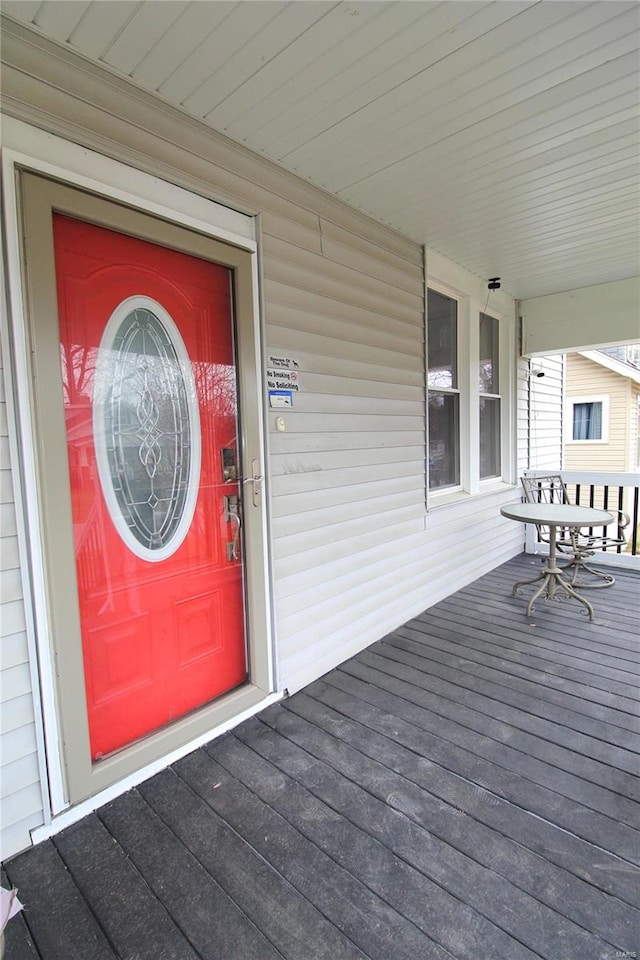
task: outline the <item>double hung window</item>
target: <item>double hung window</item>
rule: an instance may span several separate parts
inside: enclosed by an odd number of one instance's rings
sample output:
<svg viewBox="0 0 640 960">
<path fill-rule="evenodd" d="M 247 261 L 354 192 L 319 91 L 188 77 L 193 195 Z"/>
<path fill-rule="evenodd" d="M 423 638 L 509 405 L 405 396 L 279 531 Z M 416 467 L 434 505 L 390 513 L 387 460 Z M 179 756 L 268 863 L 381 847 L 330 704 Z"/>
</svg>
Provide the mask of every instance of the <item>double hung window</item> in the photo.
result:
<svg viewBox="0 0 640 960">
<path fill-rule="evenodd" d="M 501 405 L 499 375 L 499 320 L 481 312 L 479 320 L 479 474 L 480 480 L 499 477 L 501 473 Z"/>
<path fill-rule="evenodd" d="M 460 485 L 460 394 L 458 380 L 458 311 L 457 301 L 435 291 L 428 290 L 428 372 L 427 376 L 429 427 L 429 484 L 431 489 L 454 487 Z"/>
<path fill-rule="evenodd" d="M 510 341 L 503 320 L 481 311 L 479 302 L 463 297 L 459 299 L 429 288 L 427 304 L 427 344 L 428 458 L 429 490 L 436 495 L 477 494 L 485 484 L 502 479 L 505 461 L 509 461 L 508 413 L 505 409 L 504 390 L 505 372 L 503 365 Z"/>
</svg>

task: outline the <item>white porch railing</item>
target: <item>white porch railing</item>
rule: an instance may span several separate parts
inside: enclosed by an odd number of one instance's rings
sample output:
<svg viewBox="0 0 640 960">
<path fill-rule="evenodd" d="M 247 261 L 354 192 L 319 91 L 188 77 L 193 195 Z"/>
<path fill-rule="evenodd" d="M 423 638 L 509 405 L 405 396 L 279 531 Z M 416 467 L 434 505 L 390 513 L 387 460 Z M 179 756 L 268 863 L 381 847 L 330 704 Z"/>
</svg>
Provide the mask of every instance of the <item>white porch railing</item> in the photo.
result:
<svg viewBox="0 0 640 960">
<path fill-rule="evenodd" d="M 570 500 L 575 504 L 616 511 L 621 509 L 630 517 L 630 523 L 622 532 L 626 539 L 625 546 L 611 547 L 596 551 L 593 558 L 593 563 L 623 567 L 630 567 L 640 571 L 640 472 L 626 473 L 554 470 L 526 470 L 525 474 L 532 477 L 560 473 L 567 487 Z M 548 545 L 540 541 L 537 528 L 532 524 L 525 524 L 525 549 L 526 553 L 541 554 L 548 553 Z"/>
</svg>

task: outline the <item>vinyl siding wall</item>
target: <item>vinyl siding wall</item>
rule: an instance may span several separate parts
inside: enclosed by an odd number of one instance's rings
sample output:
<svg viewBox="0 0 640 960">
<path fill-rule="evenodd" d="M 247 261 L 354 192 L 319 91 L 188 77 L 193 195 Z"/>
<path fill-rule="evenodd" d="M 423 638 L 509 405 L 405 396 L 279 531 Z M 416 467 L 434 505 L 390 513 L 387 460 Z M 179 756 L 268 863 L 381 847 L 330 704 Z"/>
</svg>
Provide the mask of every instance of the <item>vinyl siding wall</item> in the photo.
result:
<svg viewBox="0 0 640 960">
<path fill-rule="evenodd" d="M 293 692 L 438 600 L 521 550 L 521 525 L 499 520 L 499 505 L 514 498 L 514 488 L 505 486 L 483 496 L 425 511 L 425 378 L 423 257 L 419 246 L 185 117 L 48 44 L 5 40 L 4 49 L 3 110 L 196 192 L 260 216 L 265 353 L 294 357 L 299 363 L 299 389 L 293 409 L 284 411 L 286 432 L 276 432 L 274 410 L 267 415 L 277 668 L 280 688 Z M 450 262 L 447 277 L 434 277 L 470 291 L 480 304 L 486 284 Z M 16 763 L 31 764 L 36 742 L 34 730 L 17 749 Z M 24 672 L 24 727 L 32 723 L 27 668 Z M 3 856 L 29 843 L 27 829 L 9 840 Z M 507 315 L 512 301 L 502 294 L 501 307 Z M 16 779 L 2 782 L 8 792 Z"/>
<path fill-rule="evenodd" d="M 557 471 L 564 466 L 563 461 L 563 400 L 565 360 L 563 356 L 549 356 L 535 359 L 532 363 L 536 369 L 541 369 L 544 373 L 543 377 L 530 376 L 528 380 L 529 438 L 528 442 L 529 446 L 528 467 L 532 469 Z"/>
<path fill-rule="evenodd" d="M 20 563 L 5 389 L 5 372 L 0 353 L 0 816 L 2 852 L 14 852 L 28 844 L 29 830 L 44 821 L 34 703 Z"/>
</svg>

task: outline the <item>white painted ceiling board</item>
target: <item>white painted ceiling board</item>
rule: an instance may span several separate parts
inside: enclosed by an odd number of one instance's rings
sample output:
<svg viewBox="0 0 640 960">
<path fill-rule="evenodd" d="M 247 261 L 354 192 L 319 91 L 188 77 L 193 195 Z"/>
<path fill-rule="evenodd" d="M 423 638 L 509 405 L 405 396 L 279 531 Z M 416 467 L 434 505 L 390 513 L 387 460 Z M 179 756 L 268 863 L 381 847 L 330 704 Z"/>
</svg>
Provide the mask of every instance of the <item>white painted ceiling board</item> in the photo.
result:
<svg viewBox="0 0 640 960">
<path fill-rule="evenodd" d="M 242 44 L 271 21 L 284 6 L 284 3 L 260 2 L 256 0 L 246 0 L 238 4 L 219 22 L 178 66 L 168 78 L 160 84 L 159 91 L 171 102 L 181 106 L 206 82 L 216 64 L 223 63 L 241 48 Z"/>
<path fill-rule="evenodd" d="M 365 22 L 355 35 L 350 35 L 343 45 L 335 45 L 331 54 L 331 70 L 328 76 L 324 60 L 317 61 L 296 78 L 296 83 L 287 89 L 288 101 L 281 107 L 273 102 L 271 112 L 263 115 L 260 133 L 263 149 L 279 157 L 318 131 L 318 114 L 338 103 L 343 111 L 347 109 L 345 100 L 363 80 L 363 75 L 367 77 L 366 85 L 369 85 L 383 63 L 394 57 L 393 49 L 397 50 L 397 57 L 406 56 L 408 45 L 416 34 L 417 23 L 428 16 L 422 3 L 402 4 L 400 9 L 390 8 L 386 4 L 377 16 Z M 458 6 L 463 8 L 467 5 L 461 2 Z"/>
<path fill-rule="evenodd" d="M 484 117 L 475 112 L 461 117 L 453 114 L 437 127 L 427 126 L 400 156 L 378 164 L 376 170 L 348 182 L 350 167 L 347 159 L 353 151 L 366 153 L 366 148 L 353 136 L 341 143 L 335 163 L 323 163 L 324 154 L 307 160 L 306 167 L 328 189 L 339 194 L 343 191 L 352 199 L 368 187 L 375 187 L 393 164 L 399 177 L 414 177 L 424 164 L 437 155 L 455 160 L 485 153 L 490 146 L 504 150 L 509 142 L 520 144 L 523 136 L 532 135 L 539 140 L 565 132 L 569 123 L 575 127 L 582 119 L 591 122 L 601 115 L 610 116 L 610 100 L 629 94 L 637 96 L 637 66 L 633 53 L 604 65 L 597 70 L 573 78 L 548 90 L 537 96 L 506 107 Z M 402 186 L 402 180 L 397 179 L 398 188 Z M 583 111 L 587 112 L 586 118 L 580 117 Z"/>
<path fill-rule="evenodd" d="M 623 0 L 522 0 L 496 3 L 483 0 L 362 2 L 358 0 L 198 0 L 138 0 L 48 0 L 6 0 L 2 12 L 134 83 L 337 195 L 350 204 L 485 277 L 500 275 L 505 290 L 520 299 L 639 274 L 640 164 L 637 153 L 640 136 L 640 4 Z"/>
<path fill-rule="evenodd" d="M 157 91 L 189 57 L 193 55 L 194 49 L 217 28 L 238 4 L 231 2 L 218 2 L 212 7 L 207 1 L 197 3 L 181 3 L 182 11 L 180 16 L 134 69 L 131 77 L 144 88 L 150 91 Z"/>
<path fill-rule="evenodd" d="M 310 30 L 303 33 L 298 41 L 269 63 L 221 105 L 210 118 L 217 127 L 225 130 L 238 139 L 246 138 L 246 132 L 252 134 L 254 129 L 260 129 L 269 107 L 269 97 L 276 106 L 276 116 L 285 108 L 288 91 L 295 90 L 302 74 L 309 64 L 323 62 L 327 71 L 333 71 L 333 59 L 329 53 L 336 43 L 344 43 L 347 38 L 358 29 L 365 20 L 380 15 L 384 5 L 376 3 L 366 3 L 358 17 L 350 16 L 346 11 L 349 5 L 335 4 Z"/>
<path fill-rule="evenodd" d="M 399 57 L 398 61 L 371 81 L 368 77 L 365 64 L 355 94 L 348 93 L 333 104 L 331 110 L 323 115 L 321 131 L 284 156 L 276 152 L 277 157 L 293 167 L 321 158 L 323 162 L 327 154 L 357 140 L 362 130 L 379 123 L 388 115 L 394 116 L 397 109 L 403 107 L 420 77 L 433 65 L 443 61 L 461 47 L 465 47 L 484 33 L 517 16 L 519 10 L 523 11 L 529 5 L 517 3 L 478 4 L 479 10 L 472 15 L 451 24 L 451 17 L 458 7 L 457 3 L 441 4 L 447 16 L 433 29 L 428 18 L 420 23 L 420 29 L 413 31 L 412 46 L 416 48 L 410 56 L 401 56 L 399 51 L 393 55 Z"/>
<path fill-rule="evenodd" d="M 316 54 L 296 75 L 295 80 L 280 96 L 261 103 L 261 124 L 257 132 L 269 137 L 269 130 L 265 125 L 288 115 L 292 107 L 296 106 L 322 130 L 346 116 L 351 115 L 407 76 L 409 57 L 424 43 L 422 35 L 439 36 L 447 30 L 456 29 L 478 4 L 462 2 L 454 5 L 432 4 L 371 4 L 368 17 L 364 22 L 358 19 L 347 36 L 343 34 L 339 11 L 335 13 L 329 25 L 333 33 L 338 26 L 337 41 L 329 48 L 322 48 L 322 37 L 315 33 L 313 38 Z M 389 34 L 373 51 L 365 53 L 369 34 L 386 26 Z M 407 13 L 422 13 L 416 29 L 400 29 L 400 43 L 394 35 L 405 23 Z M 297 128 L 296 146 L 304 141 L 303 128 Z M 281 157 L 283 152 L 275 148 L 271 155 Z M 328 100 L 324 89 L 327 85 L 331 92 Z M 242 133 L 242 126 L 233 133 Z"/>
<path fill-rule="evenodd" d="M 108 2 L 97 2 L 93 1 L 85 11 L 68 39 L 69 44 L 85 56 L 99 60 L 134 16 L 140 5 L 139 0 L 120 0 L 116 3 Z M 44 5 L 48 7 L 48 0 Z"/>
<path fill-rule="evenodd" d="M 376 168 L 402 158 L 409 151 L 416 151 L 416 125 L 430 132 L 437 130 L 439 124 L 445 124 L 455 117 L 455 124 L 462 126 L 464 116 L 474 123 L 480 123 L 485 118 L 545 91 L 575 74 L 589 68 L 586 56 L 575 63 L 565 63 L 554 70 L 550 69 L 551 58 L 557 59 L 559 53 L 555 49 L 528 62 L 521 62 L 521 44 L 509 52 L 509 58 L 497 56 L 493 62 L 487 61 L 480 67 L 448 80 L 435 101 L 435 106 L 431 109 L 426 105 L 428 98 L 426 93 L 395 111 L 394 115 L 382 121 L 378 119 L 358 139 L 358 166 L 350 164 L 350 168 L 359 177 L 366 175 Z M 606 25 L 622 34 L 601 53 L 592 53 L 590 59 L 598 63 L 602 56 L 611 59 L 634 50 L 638 40 L 629 34 L 629 21 L 620 16 Z M 514 68 L 485 84 L 480 83 L 483 72 L 493 72 L 502 69 L 507 63 Z M 566 43 L 561 53 L 569 57 L 573 44 Z M 343 148 L 348 157 L 349 145 L 345 141 Z"/>
<path fill-rule="evenodd" d="M 39 9 L 43 5 L 42 0 L 3 0 L 2 7 L 3 13 L 23 23 L 32 25 L 34 21 Z"/>
<path fill-rule="evenodd" d="M 89 0 L 63 0 L 52 5 L 42 2 L 37 12 L 34 22 L 46 35 L 54 39 L 62 41 L 68 40 L 90 5 Z"/>
<path fill-rule="evenodd" d="M 214 117 L 216 107 L 227 99 L 246 82 L 254 76 L 307 30 L 326 13 L 326 3 L 307 2 L 284 5 L 263 27 L 250 38 L 243 39 L 237 52 L 215 67 L 208 79 L 201 85 L 195 93 L 184 101 L 184 105 L 193 115 Z"/>
<path fill-rule="evenodd" d="M 154 4 L 144 3 L 140 6 L 128 24 L 126 30 L 122 31 L 109 48 L 103 58 L 108 64 L 131 76 L 138 66 L 184 12 L 184 4 L 178 0 L 163 0 L 163 2 Z"/>
</svg>

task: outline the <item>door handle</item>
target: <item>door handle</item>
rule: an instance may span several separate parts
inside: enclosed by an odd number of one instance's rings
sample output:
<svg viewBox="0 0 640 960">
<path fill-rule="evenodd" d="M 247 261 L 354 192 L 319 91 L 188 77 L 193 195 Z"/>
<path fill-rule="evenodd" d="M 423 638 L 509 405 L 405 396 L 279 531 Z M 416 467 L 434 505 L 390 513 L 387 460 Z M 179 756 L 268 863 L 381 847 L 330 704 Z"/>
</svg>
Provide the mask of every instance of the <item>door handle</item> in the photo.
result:
<svg viewBox="0 0 640 960">
<path fill-rule="evenodd" d="M 260 505 L 260 498 L 262 493 L 263 475 L 259 473 L 259 464 L 255 458 L 252 462 L 252 477 L 243 478 L 242 482 L 243 484 L 250 483 L 252 484 L 252 501 L 254 506 L 257 507 Z"/>
<path fill-rule="evenodd" d="M 241 522 L 239 502 L 239 498 L 234 495 L 226 495 L 224 498 L 224 517 L 225 521 L 234 525 L 234 530 L 233 539 L 226 543 L 226 558 L 228 562 L 237 561 L 239 558 L 239 547 L 241 528 Z"/>
</svg>

